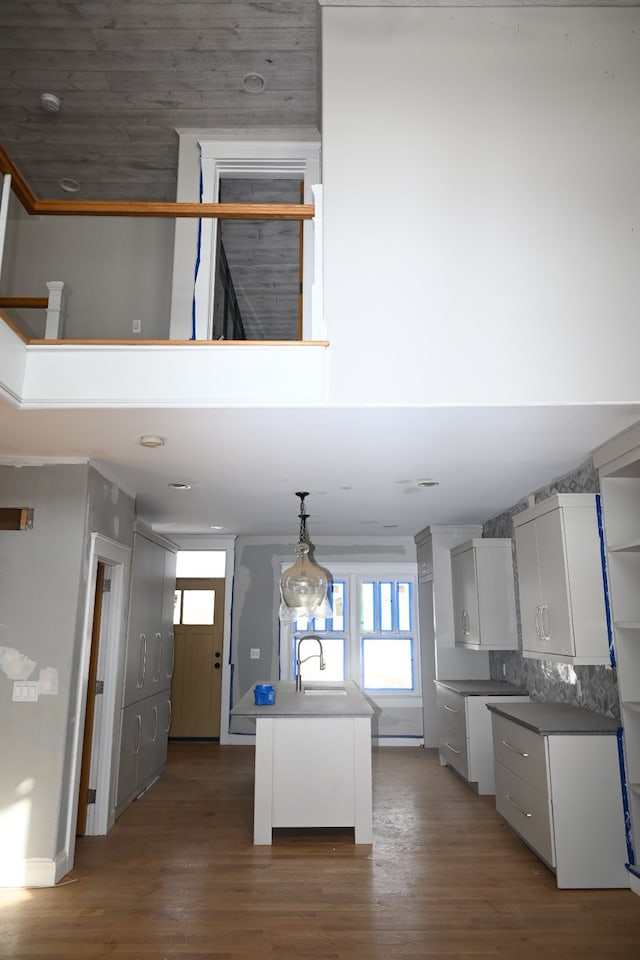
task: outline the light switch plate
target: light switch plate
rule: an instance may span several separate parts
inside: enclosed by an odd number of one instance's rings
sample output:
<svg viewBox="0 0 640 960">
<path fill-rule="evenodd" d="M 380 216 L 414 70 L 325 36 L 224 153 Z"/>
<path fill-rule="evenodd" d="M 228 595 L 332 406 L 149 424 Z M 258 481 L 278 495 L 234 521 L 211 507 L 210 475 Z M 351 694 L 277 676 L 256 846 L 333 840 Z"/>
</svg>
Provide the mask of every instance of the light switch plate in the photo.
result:
<svg viewBox="0 0 640 960">
<path fill-rule="evenodd" d="M 38 700 L 39 692 L 39 681 L 14 681 L 12 697 L 12 701 L 21 702 L 34 702 Z"/>
<path fill-rule="evenodd" d="M 253 659 L 260 659 L 260 649 L 258 648 L 251 648 L 250 651 L 250 658 Z"/>
</svg>

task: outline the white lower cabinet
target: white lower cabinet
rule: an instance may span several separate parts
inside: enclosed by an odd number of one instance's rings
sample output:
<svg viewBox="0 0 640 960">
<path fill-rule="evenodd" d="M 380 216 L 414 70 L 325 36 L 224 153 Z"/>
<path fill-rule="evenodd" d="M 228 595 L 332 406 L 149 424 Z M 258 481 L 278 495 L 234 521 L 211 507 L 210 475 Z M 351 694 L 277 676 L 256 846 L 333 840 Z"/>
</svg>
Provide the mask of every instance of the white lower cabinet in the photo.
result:
<svg viewBox="0 0 640 960">
<path fill-rule="evenodd" d="M 617 781 L 618 759 L 614 720 L 603 718 L 605 727 L 610 725 L 610 732 L 573 732 L 539 733 L 492 711 L 493 743 L 495 766 L 496 808 L 515 832 L 556 874 L 557 886 L 561 888 L 613 888 L 630 886 L 625 867 L 625 840 L 623 810 Z M 571 710 L 585 715 L 588 711 L 561 705 L 570 722 Z M 545 705 L 531 703 L 525 706 L 534 710 Z"/>
<path fill-rule="evenodd" d="M 436 681 L 438 720 L 438 746 L 441 765 L 451 766 L 481 794 L 493 794 L 495 790 L 491 718 L 486 705 L 491 702 L 521 702 L 530 699 L 520 691 L 503 695 L 487 691 L 509 686 L 493 681 Z"/>
<path fill-rule="evenodd" d="M 120 813 L 133 799 L 146 789 L 161 773 L 166 760 L 167 748 L 167 736 L 170 719 L 170 703 L 167 690 L 124 708 L 122 712 L 122 727 L 119 771 L 116 806 L 116 814 Z"/>
</svg>

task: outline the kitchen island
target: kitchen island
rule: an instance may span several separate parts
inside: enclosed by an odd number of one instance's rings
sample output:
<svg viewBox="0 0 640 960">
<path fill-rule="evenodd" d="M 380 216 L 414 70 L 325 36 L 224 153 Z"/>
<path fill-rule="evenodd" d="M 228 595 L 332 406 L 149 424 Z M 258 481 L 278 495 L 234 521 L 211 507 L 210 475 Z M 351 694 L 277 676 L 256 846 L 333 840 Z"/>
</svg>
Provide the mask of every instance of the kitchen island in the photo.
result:
<svg viewBox="0 0 640 960">
<path fill-rule="evenodd" d="M 271 845 L 273 827 L 353 827 L 356 844 L 371 844 L 372 834 L 371 720 L 375 710 L 357 685 L 351 681 L 332 683 L 317 682 L 304 684 L 302 691 L 296 691 L 295 681 L 272 682 L 276 696 L 274 705 L 255 705 L 253 686 L 231 711 L 232 715 L 253 718 L 256 722 L 254 806 L 254 844 Z"/>
</svg>

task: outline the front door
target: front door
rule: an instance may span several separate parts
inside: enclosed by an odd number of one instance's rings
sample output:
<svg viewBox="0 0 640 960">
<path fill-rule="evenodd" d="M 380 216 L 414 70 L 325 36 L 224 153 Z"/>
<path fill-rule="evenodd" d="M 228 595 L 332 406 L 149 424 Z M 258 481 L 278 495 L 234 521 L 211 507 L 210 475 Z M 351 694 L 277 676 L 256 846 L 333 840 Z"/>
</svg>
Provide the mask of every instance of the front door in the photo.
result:
<svg viewBox="0 0 640 960">
<path fill-rule="evenodd" d="M 223 578 L 177 578 L 176 583 L 176 602 L 174 620 L 175 661 L 171 687 L 172 715 L 169 733 L 170 738 L 215 739 L 220 737 L 221 690 L 224 613 L 224 590 L 225 582 Z"/>
</svg>

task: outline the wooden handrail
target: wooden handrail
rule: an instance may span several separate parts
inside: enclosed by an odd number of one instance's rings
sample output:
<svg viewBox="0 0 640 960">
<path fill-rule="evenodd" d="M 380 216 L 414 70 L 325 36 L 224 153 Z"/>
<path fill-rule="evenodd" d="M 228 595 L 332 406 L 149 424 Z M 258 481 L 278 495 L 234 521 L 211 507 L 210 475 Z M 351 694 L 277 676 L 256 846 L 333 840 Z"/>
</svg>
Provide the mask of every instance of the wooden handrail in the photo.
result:
<svg viewBox="0 0 640 960">
<path fill-rule="evenodd" d="M 46 309 L 48 306 L 48 297 L 0 297 L 0 307 L 8 308 L 35 309 Z"/>
<path fill-rule="evenodd" d="M 311 220 L 314 216 L 315 204 L 240 204 L 177 202 L 148 202 L 37 200 L 4 149 L 0 145 L 0 173 L 11 175 L 12 190 L 26 211 L 32 215 L 136 217 L 175 218 L 203 218 L 249 220 Z"/>
</svg>

